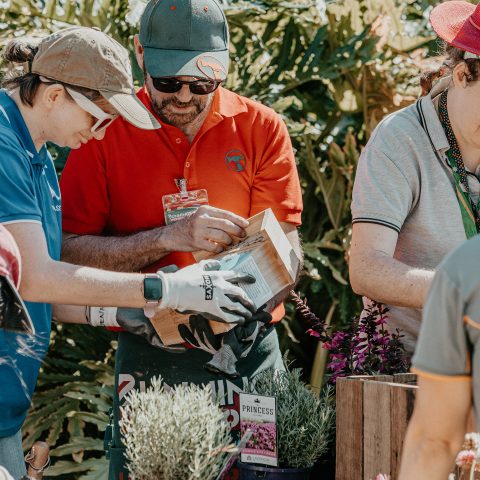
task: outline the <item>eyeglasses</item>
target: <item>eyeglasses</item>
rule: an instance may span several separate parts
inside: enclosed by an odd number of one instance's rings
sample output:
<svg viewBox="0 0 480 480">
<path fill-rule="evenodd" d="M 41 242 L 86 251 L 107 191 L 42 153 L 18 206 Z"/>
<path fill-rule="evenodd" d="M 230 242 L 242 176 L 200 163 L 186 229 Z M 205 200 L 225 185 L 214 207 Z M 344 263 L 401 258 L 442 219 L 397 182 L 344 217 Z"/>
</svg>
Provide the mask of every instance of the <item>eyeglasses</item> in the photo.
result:
<svg viewBox="0 0 480 480">
<path fill-rule="evenodd" d="M 105 130 L 118 116 L 118 114 L 109 114 L 104 111 L 93 102 L 85 96 L 74 90 L 70 88 L 66 87 L 65 88 L 70 95 L 78 106 L 90 114 L 97 119 L 96 123 L 91 127 L 91 133 L 99 133 Z"/>
<path fill-rule="evenodd" d="M 151 77 L 154 88 L 159 91 L 165 93 L 175 93 L 181 90 L 184 85 L 188 85 L 191 93 L 198 95 L 204 95 L 209 94 L 215 91 L 221 83 L 214 80 L 201 79 L 190 81 L 186 81 L 180 80 L 174 77 Z"/>
<path fill-rule="evenodd" d="M 118 114 L 109 114 L 104 111 L 84 95 L 68 87 L 61 83 L 58 84 L 63 86 L 78 106 L 98 120 L 91 128 L 91 133 L 99 133 L 105 130 L 118 116 Z M 43 83 L 50 84 L 58 83 L 54 80 L 40 75 L 40 79 Z"/>
</svg>

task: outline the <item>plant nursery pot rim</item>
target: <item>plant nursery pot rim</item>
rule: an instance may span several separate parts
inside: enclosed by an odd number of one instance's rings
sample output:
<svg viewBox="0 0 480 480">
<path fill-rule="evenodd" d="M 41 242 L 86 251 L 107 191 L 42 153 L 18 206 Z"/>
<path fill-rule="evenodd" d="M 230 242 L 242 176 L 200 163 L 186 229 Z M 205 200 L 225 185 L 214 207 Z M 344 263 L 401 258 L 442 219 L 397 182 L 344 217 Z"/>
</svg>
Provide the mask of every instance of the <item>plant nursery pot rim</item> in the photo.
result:
<svg viewBox="0 0 480 480">
<path fill-rule="evenodd" d="M 251 470 L 267 472 L 290 473 L 299 473 L 312 471 L 313 467 L 288 467 L 284 468 L 269 466 L 262 465 L 249 463 L 245 463 L 238 460 L 237 462 L 237 466 L 242 469 L 247 470 Z"/>
</svg>

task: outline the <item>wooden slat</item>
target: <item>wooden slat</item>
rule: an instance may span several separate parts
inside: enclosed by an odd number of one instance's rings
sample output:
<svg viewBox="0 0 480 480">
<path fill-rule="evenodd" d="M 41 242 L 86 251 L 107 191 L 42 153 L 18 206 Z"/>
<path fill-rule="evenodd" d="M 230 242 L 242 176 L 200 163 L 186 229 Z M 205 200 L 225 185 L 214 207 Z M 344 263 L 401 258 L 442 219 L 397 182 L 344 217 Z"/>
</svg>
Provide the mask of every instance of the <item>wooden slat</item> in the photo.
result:
<svg viewBox="0 0 480 480">
<path fill-rule="evenodd" d="M 392 479 L 397 478 L 403 445 L 408 422 L 413 412 L 415 396 L 418 387 L 415 384 L 416 378 L 415 374 L 400 374 L 396 375 L 354 376 L 337 380 L 337 449 L 336 480 L 372 480 L 379 473 L 390 475 Z"/>
<path fill-rule="evenodd" d="M 391 408 L 390 401 L 390 387 L 391 383 L 386 383 L 379 381 L 368 381 L 363 381 L 364 386 L 363 391 L 363 413 L 364 433 L 363 456 L 364 460 L 363 477 L 364 480 L 369 480 L 373 478 L 379 473 L 389 473 L 391 463 L 390 458 L 390 437 L 391 433 L 390 428 L 390 413 Z M 358 475 L 358 479 L 363 478 Z"/>
<path fill-rule="evenodd" d="M 403 446 L 408 423 L 413 412 L 415 398 L 418 387 L 413 385 L 409 385 L 397 383 L 392 383 L 390 387 L 391 412 L 390 416 L 391 434 L 391 464 L 390 473 L 392 480 L 398 477 Z M 411 377 L 406 380 L 411 381 Z"/>
<path fill-rule="evenodd" d="M 342 378 L 338 378 L 336 387 L 336 480 L 361 480 L 363 473 L 363 383 L 360 379 Z"/>
<path fill-rule="evenodd" d="M 363 379 L 369 381 L 384 382 L 392 382 L 394 377 L 391 375 L 375 375 L 371 376 L 365 376 L 367 377 Z"/>
<path fill-rule="evenodd" d="M 388 382 L 393 381 L 394 376 L 390 375 L 356 375 L 352 376 L 346 377 L 353 380 L 360 380 L 377 381 Z"/>
<path fill-rule="evenodd" d="M 393 382 L 396 383 L 411 385 L 416 385 L 417 381 L 417 375 L 412 373 L 404 373 L 400 374 L 394 374 L 393 377 Z"/>
</svg>

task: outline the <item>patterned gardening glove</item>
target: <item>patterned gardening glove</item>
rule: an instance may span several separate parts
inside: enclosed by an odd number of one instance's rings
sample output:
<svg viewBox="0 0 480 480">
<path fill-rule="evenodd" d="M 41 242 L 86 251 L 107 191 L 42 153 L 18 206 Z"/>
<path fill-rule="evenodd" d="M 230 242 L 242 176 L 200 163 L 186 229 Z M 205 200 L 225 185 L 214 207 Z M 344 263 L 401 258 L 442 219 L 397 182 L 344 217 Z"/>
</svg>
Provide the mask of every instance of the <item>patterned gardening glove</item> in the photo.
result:
<svg viewBox="0 0 480 480">
<path fill-rule="evenodd" d="M 186 343 L 195 348 L 198 348 L 213 355 L 221 347 L 221 341 L 219 337 L 215 335 L 207 319 L 201 315 L 190 315 L 188 324 L 180 324 L 178 327 L 179 334 Z"/>
<path fill-rule="evenodd" d="M 205 368 L 213 372 L 223 374 L 231 378 L 236 378 L 240 375 L 237 369 L 237 361 L 247 356 L 251 350 L 258 334 L 262 332 L 267 324 L 272 320 L 272 316 L 264 310 L 265 304 L 255 313 L 250 321 L 242 325 L 238 325 L 231 330 L 216 337 L 221 337 L 221 346 L 214 352 L 211 360 L 205 364 Z"/>
<path fill-rule="evenodd" d="M 165 346 L 156 332 L 149 318 L 144 315 L 143 309 L 119 308 L 117 312 L 117 323 L 127 331 L 141 336 L 147 340 L 150 345 L 174 353 L 182 353 L 186 351 L 185 346 L 179 345 Z M 179 270 L 176 265 L 172 264 L 161 268 L 156 272 L 173 273 Z"/>
</svg>

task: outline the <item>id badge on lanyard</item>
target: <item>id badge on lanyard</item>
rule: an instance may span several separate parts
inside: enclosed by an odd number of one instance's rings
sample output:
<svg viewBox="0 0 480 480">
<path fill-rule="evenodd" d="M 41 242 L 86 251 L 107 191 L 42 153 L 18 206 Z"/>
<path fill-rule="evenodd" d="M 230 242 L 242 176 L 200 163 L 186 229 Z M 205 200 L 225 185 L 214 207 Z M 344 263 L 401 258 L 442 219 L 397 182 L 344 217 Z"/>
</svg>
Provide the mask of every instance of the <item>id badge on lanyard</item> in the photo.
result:
<svg viewBox="0 0 480 480">
<path fill-rule="evenodd" d="M 175 183 L 180 193 L 169 194 L 163 195 L 162 200 L 165 218 L 165 223 L 168 225 L 191 215 L 202 205 L 208 205 L 208 195 L 206 189 L 201 189 L 189 191 L 187 189 L 187 180 L 183 178 L 175 179 Z"/>
</svg>

